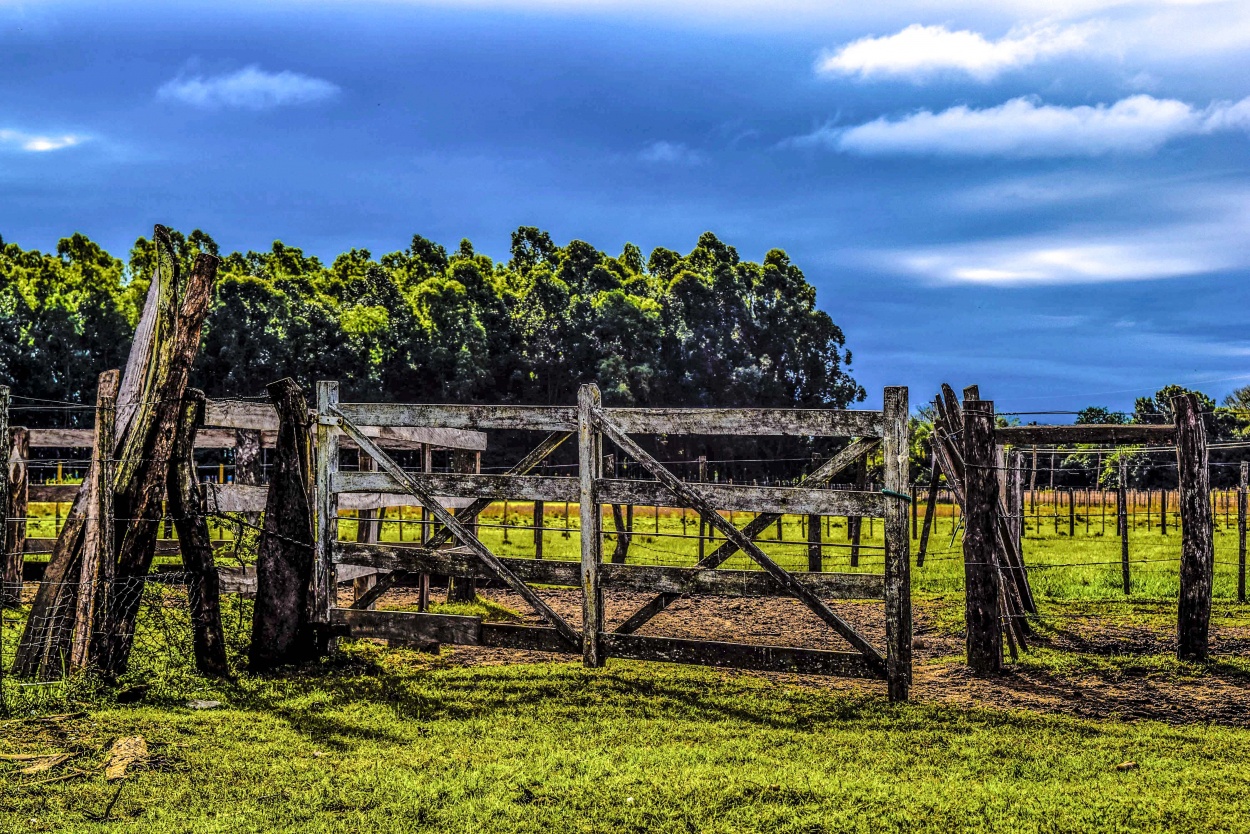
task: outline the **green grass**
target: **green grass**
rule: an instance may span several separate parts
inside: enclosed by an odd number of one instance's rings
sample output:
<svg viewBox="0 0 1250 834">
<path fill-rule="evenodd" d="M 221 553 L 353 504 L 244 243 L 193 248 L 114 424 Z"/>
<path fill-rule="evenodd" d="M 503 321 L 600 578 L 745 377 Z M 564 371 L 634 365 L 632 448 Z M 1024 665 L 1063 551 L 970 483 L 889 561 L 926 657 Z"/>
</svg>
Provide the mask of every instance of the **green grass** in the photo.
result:
<svg viewBox="0 0 1250 834">
<path fill-rule="evenodd" d="M 34 786 L 7 761 L 0 786 L 0 831 L 210 832 L 277 831 L 649 832 L 653 831 L 920 832 L 1241 831 L 1250 809 L 1249 731 L 1235 729 L 1082 721 L 1017 713 L 923 705 L 891 707 L 881 697 L 850 696 L 701 669 L 615 662 L 606 670 L 588 671 L 571 664 L 457 669 L 411 654 L 358 643 L 338 662 L 286 679 L 244 679 L 234 686 L 201 685 L 178 695 L 223 700 L 222 710 L 189 711 L 174 697 L 141 706 L 98 705 L 85 716 L 53 721 L 9 721 L 0 734 L 0 752 L 82 751 L 53 774 L 80 768 L 90 776 Z M 124 782 L 109 823 L 95 822 L 117 789 L 98 774 L 107 746 L 116 736 L 144 735 L 157 761 Z"/>
</svg>

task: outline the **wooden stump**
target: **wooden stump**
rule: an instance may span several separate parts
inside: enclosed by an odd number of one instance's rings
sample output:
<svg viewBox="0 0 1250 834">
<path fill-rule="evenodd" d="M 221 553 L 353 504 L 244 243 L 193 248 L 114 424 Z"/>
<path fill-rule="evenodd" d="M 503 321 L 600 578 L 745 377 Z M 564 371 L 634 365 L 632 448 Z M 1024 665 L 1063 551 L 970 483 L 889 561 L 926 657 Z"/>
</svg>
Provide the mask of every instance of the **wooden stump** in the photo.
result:
<svg viewBox="0 0 1250 834">
<path fill-rule="evenodd" d="M 303 393 L 293 380 L 285 379 L 266 386 L 279 416 L 279 427 L 264 516 L 264 525 L 258 550 L 256 599 L 254 611 L 249 668 L 254 671 L 265 671 L 282 665 L 304 662 L 316 656 L 318 647 L 312 616 L 316 595 L 309 592 L 313 584 L 313 530 L 311 441 L 307 424 L 308 407 Z"/>
</svg>

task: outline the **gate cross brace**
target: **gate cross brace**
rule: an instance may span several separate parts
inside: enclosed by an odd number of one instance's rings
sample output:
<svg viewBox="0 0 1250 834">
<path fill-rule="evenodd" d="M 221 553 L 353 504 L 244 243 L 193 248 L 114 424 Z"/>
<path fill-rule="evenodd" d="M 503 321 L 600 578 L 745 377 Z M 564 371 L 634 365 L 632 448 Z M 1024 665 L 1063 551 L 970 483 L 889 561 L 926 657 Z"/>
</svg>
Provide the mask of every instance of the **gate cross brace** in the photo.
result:
<svg viewBox="0 0 1250 834">
<path fill-rule="evenodd" d="M 504 474 L 509 475 L 525 475 L 545 459 L 566 440 L 571 437 L 571 433 L 563 432 L 552 432 L 538 446 Z M 406 571 L 392 571 L 379 579 L 376 585 L 358 598 L 348 607 L 359 610 L 367 609 L 391 589 Z M 458 513 L 457 517 L 466 523 L 470 523 L 493 502 L 491 498 L 479 498 Z M 443 528 L 426 542 L 425 546 L 434 549 L 448 542 L 452 537 L 447 528 Z"/>
<path fill-rule="evenodd" d="M 768 572 L 790 594 L 804 602 L 811 610 L 859 651 L 884 675 L 886 668 L 885 659 L 872 645 L 834 612 L 813 592 L 767 556 L 752 539 L 717 513 L 703 497 L 659 463 L 616 425 L 600 407 L 592 408 L 592 414 L 599 427 L 615 444 L 632 457 L 666 487 L 685 505 L 704 514 L 712 525 Z"/>
<path fill-rule="evenodd" d="M 368 454 L 407 491 L 411 494 L 464 546 L 473 552 L 495 576 L 517 593 L 573 647 L 581 646 L 581 637 L 561 616 L 552 609 L 530 588 L 504 565 L 464 524 L 446 510 L 434 496 L 423 489 L 379 447 L 335 407 L 330 405 L 330 410 L 338 419 L 341 428 Z"/>
<path fill-rule="evenodd" d="M 879 438 L 858 439 L 802 480 L 800 487 L 821 487 L 826 485 L 840 472 L 860 458 L 870 453 L 881 444 Z M 632 634 L 683 595 L 674 593 L 660 593 L 639 609 L 624 622 L 614 630 L 618 633 Z M 696 568 L 715 569 L 739 551 L 739 546 L 732 540 L 727 540 L 695 565 Z M 761 513 L 741 528 L 742 534 L 754 540 L 779 519 L 782 514 L 772 513 Z"/>
</svg>

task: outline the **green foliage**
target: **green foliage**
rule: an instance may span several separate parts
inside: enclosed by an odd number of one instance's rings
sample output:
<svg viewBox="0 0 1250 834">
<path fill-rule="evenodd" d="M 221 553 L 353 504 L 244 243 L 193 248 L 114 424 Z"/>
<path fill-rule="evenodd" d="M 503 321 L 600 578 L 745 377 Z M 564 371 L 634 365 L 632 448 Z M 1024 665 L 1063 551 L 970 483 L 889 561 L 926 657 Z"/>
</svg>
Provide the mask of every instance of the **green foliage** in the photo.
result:
<svg viewBox="0 0 1250 834">
<path fill-rule="evenodd" d="M 268 251 L 225 254 L 193 381 L 213 396 L 258 394 L 277 377 L 292 376 L 306 386 L 317 379 L 341 379 L 345 398 L 369 400 L 552 403 L 572 403 L 580 383 L 598 381 L 609 403 L 642 405 L 847 406 L 865 395 L 848 373 L 851 357 L 841 331 L 815 304 L 815 290 L 781 250 L 769 250 L 762 264 L 743 261 L 734 249 L 706 232 L 687 256 L 659 248 L 647 258 L 631 243 L 615 258 L 577 239 L 562 247 L 536 227 L 522 227 L 512 234 L 511 260 L 497 265 L 464 240 L 454 252 L 417 235 L 407 249 L 376 258 L 367 250 L 351 249 L 328 265 L 278 241 Z M 22 395 L 79 401 L 91 400 L 99 371 L 123 365 L 155 261 L 153 242 L 140 237 L 125 265 L 79 234 L 61 241 L 55 256 L 9 245 L 0 248 L 0 381 Z M 212 238 L 197 229 L 189 235 L 172 233 L 177 261 L 188 268 L 198 252 L 218 252 Z"/>
</svg>

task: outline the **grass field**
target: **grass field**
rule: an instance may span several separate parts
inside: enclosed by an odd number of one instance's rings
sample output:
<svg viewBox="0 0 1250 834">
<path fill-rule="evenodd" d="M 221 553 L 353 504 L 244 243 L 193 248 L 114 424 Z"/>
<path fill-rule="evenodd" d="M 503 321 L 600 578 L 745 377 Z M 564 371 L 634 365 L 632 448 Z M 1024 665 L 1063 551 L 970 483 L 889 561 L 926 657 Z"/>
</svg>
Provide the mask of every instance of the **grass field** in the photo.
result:
<svg viewBox="0 0 1250 834">
<path fill-rule="evenodd" d="M 464 667 L 450 648 L 437 657 L 357 641 L 318 667 L 272 679 L 241 674 L 233 683 L 210 682 L 178 667 L 137 674 L 153 687 L 134 705 L 84 680 L 16 693 L 10 717 L 0 719 L 0 832 L 477 831 L 1089 832 L 1124 831 L 1243 831 L 1250 814 L 1250 732 L 1245 721 L 1202 723 L 1077 718 L 995 706 L 968 706 L 921 694 L 920 702 L 893 708 L 876 688 L 615 660 L 604 670 L 586 670 L 573 662 Z M 1174 624 L 1179 535 L 1141 529 L 1132 534 L 1133 594 L 1120 593 L 1119 540 L 1079 521 L 1075 538 L 1066 535 L 1066 511 L 1060 536 L 1047 518 L 1026 536 L 1025 553 L 1044 616 L 1034 624 L 1040 640 L 1105 623 L 1112 639 L 1133 630 L 1165 637 Z M 1168 716 L 1168 700 L 1226 696 L 1250 686 L 1250 660 L 1227 654 L 1206 665 L 1181 664 L 1160 648 L 1072 649 L 1059 640 L 1024 655 L 1011 674 L 1020 681 L 1116 700 L 1123 685 L 1163 699 L 1155 715 Z M 961 630 L 963 569 L 949 517 L 942 517 L 926 565 L 913 571 L 914 596 L 948 636 Z M 1236 533 L 1218 527 L 1214 622 L 1234 633 L 1250 632 L 1250 611 L 1232 601 L 1235 590 Z M 690 564 L 697 544 L 657 535 L 649 507 L 637 513 L 631 561 Z M 483 539 L 502 555 L 532 555 L 529 505 L 511 506 L 505 544 L 502 505 L 495 505 L 480 528 Z M 100 771 L 113 739 L 138 733 L 149 743 L 151 761 L 119 783 L 106 783 Z M 795 517 L 765 534 L 765 550 L 793 568 L 806 565 L 806 539 Z M 548 506 L 547 558 L 577 558 L 576 506 L 565 539 L 563 506 Z M 958 652 L 925 660 L 916 674 L 960 685 Z M 73 757 L 45 774 L 21 774 L 24 763 L 5 754 L 68 753 Z M 860 570 L 881 571 L 881 527 L 865 525 Z M 851 571 L 846 547 L 830 547 L 825 569 Z M 9 658 L 22 613 L 7 612 L 5 656 Z M 680 513 L 660 513 L 659 533 L 682 533 Z M 846 545 L 845 520 L 835 519 L 825 542 Z M 237 661 L 247 636 L 236 627 L 230 640 Z M 221 701 L 218 709 L 188 709 L 192 698 Z M 393 520 L 382 527 L 384 541 L 401 536 Z M 340 532 L 354 538 L 355 521 L 343 520 Z M 501 614 L 478 606 L 453 612 Z"/>
</svg>

